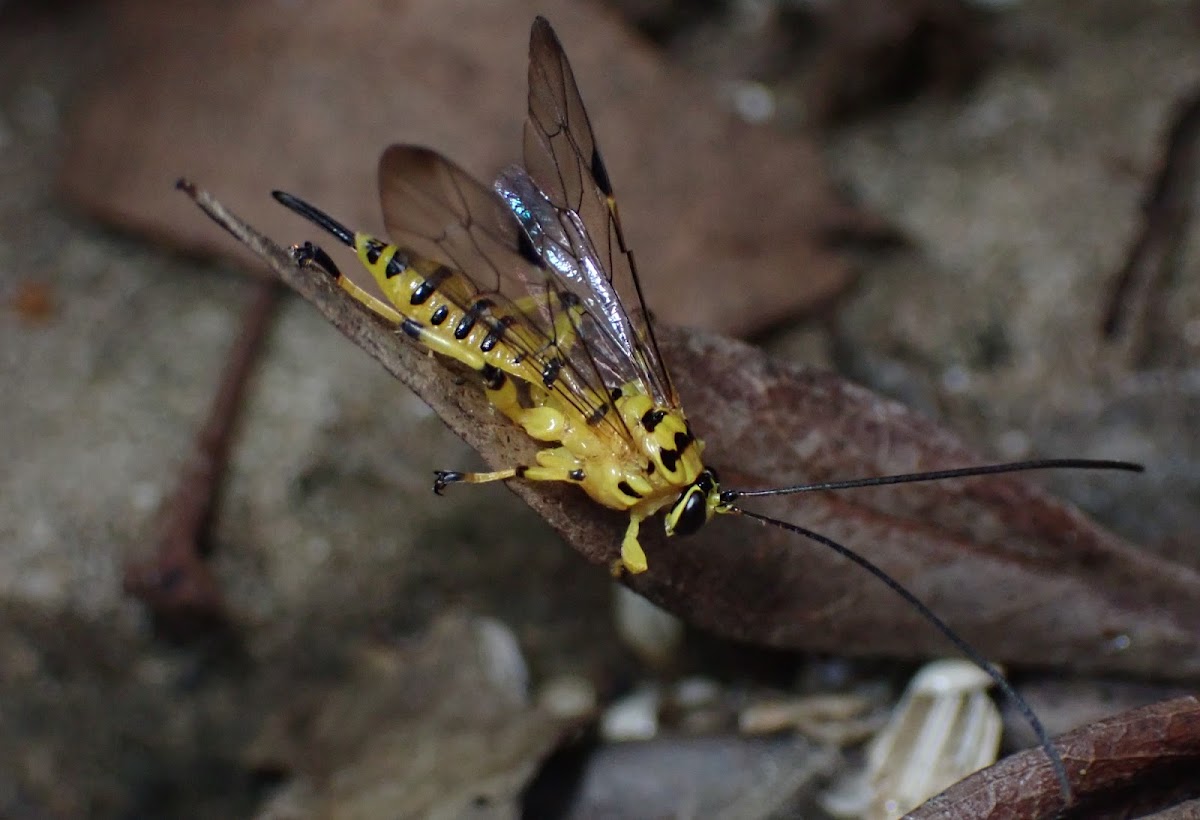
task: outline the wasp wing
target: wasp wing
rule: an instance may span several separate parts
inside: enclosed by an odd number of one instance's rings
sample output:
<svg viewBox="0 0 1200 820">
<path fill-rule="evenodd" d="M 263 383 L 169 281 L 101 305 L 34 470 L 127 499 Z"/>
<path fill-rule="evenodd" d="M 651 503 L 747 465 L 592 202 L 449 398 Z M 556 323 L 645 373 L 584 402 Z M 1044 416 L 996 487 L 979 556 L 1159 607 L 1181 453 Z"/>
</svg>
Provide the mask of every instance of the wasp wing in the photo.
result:
<svg viewBox="0 0 1200 820">
<path fill-rule="evenodd" d="M 632 253 L 627 246 L 620 223 L 612 187 L 567 57 L 550 24 L 539 16 L 532 27 L 530 45 L 528 114 L 524 135 L 524 159 L 526 170 L 542 197 L 529 197 L 511 171 L 497 181 L 497 188 L 512 208 L 515 199 L 524 203 L 529 215 L 514 207 L 546 267 L 563 289 L 575 295 L 586 309 L 578 330 L 605 377 L 637 381 L 658 405 L 678 406 L 678 400 L 661 358 L 646 309 Z M 555 208 L 561 229 L 556 232 L 545 227 L 548 220 L 539 198 Z"/>
<path fill-rule="evenodd" d="M 582 342 L 570 350 L 570 356 L 578 369 L 596 373 L 609 394 L 631 383 L 646 385 L 646 379 L 636 357 L 639 342 L 625 319 L 624 310 L 593 250 L 590 238 L 577 214 L 555 208 L 523 168 L 509 168 L 495 182 L 496 191 L 508 204 L 522 227 L 529 243 L 543 263 L 545 282 L 543 303 L 552 308 L 557 305 L 582 306 L 580 310 L 560 310 L 559 315 L 570 323 L 571 333 Z"/>
<path fill-rule="evenodd" d="M 426 257 L 465 273 L 483 292 L 502 293 L 515 299 L 545 278 L 535 270 L 543 264 L 511 212 L 495 195 L 460 167 L 432 149 L 408 145 L 394 145 L 385 150 L 379 164 L 379 188 L 385 225 L 392 239 Z"/>
<path fill-rule="evenodd" d="M 631 438 L 619 414 L 609 412 L 613 403 L 610 386 L 586 348 L 579 329 L 591 325 L 575 296 L 551 285 L 557 279 L 546 272 L 546 264 L 515 214 L 497 194 L 482 185 L 452 161 L 427 148 L 395 144 L 385 151 L 379 164 L 379 184 L 385 226 L 392 240 L 424 257 L 462 272 L 465 278 L 456 279 L 454 288 L 444 287 L 440 293 L 462 311 L 474 310 L 493 325 L 521 362 L 521 375 L 534 386 L 556 393 L 565 407 L 572 407 L 584 418 L 616 430 L 627 440 Z M 497 305 L 495 311 L 475 309 L 485 300 Z M 502 315 L 506 325 L 498 326 Z"/>
</svg>

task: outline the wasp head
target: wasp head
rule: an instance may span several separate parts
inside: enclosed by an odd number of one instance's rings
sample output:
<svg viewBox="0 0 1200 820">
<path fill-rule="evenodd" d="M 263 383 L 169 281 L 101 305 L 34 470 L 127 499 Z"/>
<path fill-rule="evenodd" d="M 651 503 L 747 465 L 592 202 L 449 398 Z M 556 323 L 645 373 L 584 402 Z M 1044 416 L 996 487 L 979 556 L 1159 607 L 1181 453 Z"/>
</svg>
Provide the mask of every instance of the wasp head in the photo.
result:
<svg viewBox="0 0 1200 820">
<path fill-rule="evenodd" d="M 665 529 L 668 536 L 678 535 L 685 536 L 698 531 L 713 515 L 720 503 L 720 495 L 719 483 L 716 472 L 709 467 L 700 472 L 695 481 L 684 490 L 665 515 Z"/>
</svg>

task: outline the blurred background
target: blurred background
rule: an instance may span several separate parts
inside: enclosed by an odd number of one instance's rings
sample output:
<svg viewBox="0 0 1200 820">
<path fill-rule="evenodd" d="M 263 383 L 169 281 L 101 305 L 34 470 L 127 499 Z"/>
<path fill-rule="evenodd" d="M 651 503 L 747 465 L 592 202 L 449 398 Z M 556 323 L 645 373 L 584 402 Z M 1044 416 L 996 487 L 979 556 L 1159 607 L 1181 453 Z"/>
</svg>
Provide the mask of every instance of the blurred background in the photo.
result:
<svg viewBox="0 0 1200 820">
<path fill-rule="evenodd" d="M 825 816 L 829 785 L 861 763 L 861 743 L 885 720 L 913 663 L 760 649 L 699 633 L 614 592 L 607 573 L 586 563 L 508 492 L 494 488 L 429 496 L 430 470 L 479 464 L 434 415 L 305 304 L 264 284 L 263 270 L 172 187 L 180 175 L 197 181 L 282 245 L 316 236 L 266 195 L 284 187 L 362 229 L 381 232 L 374 165 L 390 142 L 429 143 L 486 180 L 519 157 L 529 23 L 539 13 L 552 21 L 570 57 L 606 159 L 656 319 L 748 339 L 792 362 L 830 370 L 931 416 L 991 458 L 1104 457 L 1146 462 L 1145 477 L 1049 475 L 1038 480 L 1141 549 L 1193 577 L 1200 521 L 1200 292 L 1194 212 L 1200 136 L 1200 8 L 1194 2 L 629 0 L 161 3 L 0 2 L 0 668 L 0 815 L 5 817 L 608 816 Z M 1169 656 L 1129 681 L 1072 675 L 1073 659 L 1029 676 L 1025 690 L 1054 733 L 1165 695 L 1180 673 Z M 792 704 L 761 739 L 737 728 L 747 709 L 767 701 Z M 253 379 L 214 404 L 220 383 L 237 384 L 238 361 L 253 362 Z"/>
</svg>

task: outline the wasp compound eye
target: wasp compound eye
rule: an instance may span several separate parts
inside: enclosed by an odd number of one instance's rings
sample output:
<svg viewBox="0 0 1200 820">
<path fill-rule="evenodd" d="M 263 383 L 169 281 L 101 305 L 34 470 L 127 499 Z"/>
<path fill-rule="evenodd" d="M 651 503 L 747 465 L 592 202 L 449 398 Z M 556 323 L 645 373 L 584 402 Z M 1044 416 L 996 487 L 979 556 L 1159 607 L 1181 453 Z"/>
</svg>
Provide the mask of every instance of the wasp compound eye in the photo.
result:
<svg viewBox="0 0 1200 820">
<path fill-rule="evenodd" d="M 677 506 L 679 510 L 674 521 L 673 534 L 683 536 L 694 534 L 708 521 L 706 495 L 695 486 L 687 490 Z"/>
</svg>

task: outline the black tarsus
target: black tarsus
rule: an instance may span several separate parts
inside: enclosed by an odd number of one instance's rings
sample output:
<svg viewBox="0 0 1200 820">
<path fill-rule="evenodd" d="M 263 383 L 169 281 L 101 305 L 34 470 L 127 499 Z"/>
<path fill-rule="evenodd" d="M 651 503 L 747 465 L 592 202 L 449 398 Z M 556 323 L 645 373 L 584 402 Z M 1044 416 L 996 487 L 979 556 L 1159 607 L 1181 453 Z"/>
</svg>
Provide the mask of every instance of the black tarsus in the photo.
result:
<svg viewBox="0 0 1200 820">
<path fill-rule="evenodd" d="M 324 249 L 310 241 L 307 241 L 292 248 L 292 256 L 295 263 L 301 266 L 312 265 L 324 271 L 335 280 L 339 279 L 343 276 L 337 265 Z"/>
<path fill-rule="evenodd" d="M 439 470 L 435 472 L 435 481 L 433 487 L 434 494 L 442 495 L 444 490 L 449 484 L 458 482 L 463 480 L 465 476 L 462 472 Z"/>
<path fill-rule="evenodd" d="M 277 190 L 272 192 L 272 196 L 281 204 L 319 226 L 331 234 L 344 244 L 350 247 L 355 247 L 354 233 L 324 212 L 301 199 L 286 192 Z"/>
</svg>

